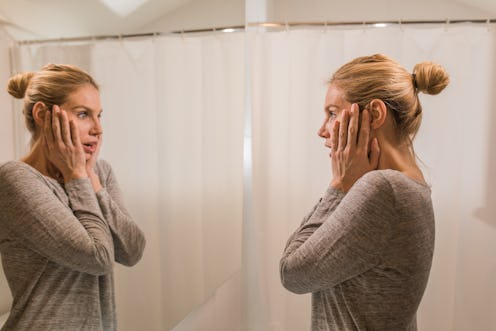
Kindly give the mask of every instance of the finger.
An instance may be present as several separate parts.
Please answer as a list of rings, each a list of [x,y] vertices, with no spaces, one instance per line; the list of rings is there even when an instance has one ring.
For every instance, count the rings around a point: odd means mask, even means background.
[[[52,143],[54,140],[54,138],[52,130],[52,123],[51,125],[52,119],[52,113],[48,108],[45,112],[44,117],[43,129],[45,138],[46,138],[47,143]]]
[[[370,137],[370,116],[369,112],[366,108],[362,113],[362,117],[360,123],[360,130],[358,136],[358,141],[357,146],[360,148],[364,148],[365,150],[368,146]]]
[[[64,110],[61,110],[60,114],[60,118],[61,136],[63,142],[67,145],[73,145],[71,137],[71,132],[68,119],[67,114]]]
[[[70,135],[72,144],[77,148],[81,148],[82,150],[82,146],[76,124],[71,120],[69,123],[70,131]]]
[[[339,143],[338,147],[340,150],[344,150],[345,146],[346,148],[347,140],[348,127],[349,119],[349,114],[347,110],[343,110],[343,114],[341,120],[339,130]]]
[[[377,138],[374,138],[371,143],[369,161],[372,168],[373,169],[377,169],[379,165],[380,148],[378,142]]]
[[[62,141],[60,125],[60,109],[58,106],[54,105],[53,107],[51,123],[51,129],[53,136],[55,142]]]
[[[355,146],[357,142],[358,126],[359,117],[358,106],[357,104],[352,104],[349,122],[347,136],[347,144],[350,148]]]
[[[340,123],[337,119],[333,124],[331,133],[331,152],[333,152],[337,150],[338,149],[339,141],[339,131]]]

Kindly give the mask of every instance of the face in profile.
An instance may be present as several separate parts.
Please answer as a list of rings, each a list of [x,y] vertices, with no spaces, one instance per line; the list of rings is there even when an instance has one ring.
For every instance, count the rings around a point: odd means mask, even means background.
[[[324,106],[325,115],[324,120],[322,125],[318,131],[319,136],[325,139],[325,146],[331,149],[331,138],[330,140],[333,125],[335,121],[341,118],[344,109],[351,110],[351,103],[345,99],[343,91],[339,88],[333,84],[330,84],[328,88],[325,100],[325,108]]]
[[[78,130],[81,142],[86,156],[86,160],[89,160],[93,154],[98,152],[99,145],[101,144],[102,131],[101,120],[102,108],[100,98],[100,93],[95,87],[90,84],[87,84],[77,89],[77,90],[70,94],[66,102],[59,107],[66,111],[69,120],[74,121]]]

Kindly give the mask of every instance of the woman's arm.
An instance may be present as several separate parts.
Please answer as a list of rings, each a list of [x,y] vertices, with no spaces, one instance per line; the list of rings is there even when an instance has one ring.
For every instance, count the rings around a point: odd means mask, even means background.
[[[306,237],[301,234],[306,232],[311,234],[318,227],[322,224],[322,219],[329,217],[339,204],[344,196],[344,193],[332,187],[329,187],[325,194],[305,217],[299,227],[288,239],[284,252],[285,255],[291,255],[301,244],[300,240]]]
[[[288,245],[280,263],[280,269],[282,284],[289,290],[296,293],[304,293],[313,292],[333,287],[368,270],[380,262],[382,249],[389,239],[391,222],[394,221],[394,194],[389,183],[380,172],[375,171],[365,174],[352,188],[332,212],[333,199],[330,199],[330,208],[311,219],[299,229]]]
[[[11,162],[0,167],[0,226],[2,230],[12,234],[8,237],[19,242],[35,252],[54,262],[72,269],[96,275],[105,274],[112,270],[114,258],[114,250],[110,230],[101,213],[95,194],[88,178],[74,179],[65,184],[69,206],[64,204],[49,187],[42,176],[27,165],[19,162]]]
[[[113,171],[110,165],[101,159],[98,163],[98,170],[102,177],[103,188],[97,193],[98,201],[104,217],[109,224],[114,243],[115,255],[115,261],[124,265],[131,266],[137,263],[141,258],[145,247],[146,241],[143,233],[134,221],[129,213],[124,206],[121,191]]]

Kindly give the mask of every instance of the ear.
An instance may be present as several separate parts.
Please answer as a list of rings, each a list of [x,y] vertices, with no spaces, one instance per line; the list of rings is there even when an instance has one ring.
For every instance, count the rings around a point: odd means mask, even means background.
[[[34,104],[32,112],[32,115],[35,122],[38,126],[42,126],[44,121],[45,115],[48,110],[48,109],[43,102],[39,101]]]
[[[377,129],[381,127],[385,122],[388,114],[387,108],[385,104],[382,100],[378,99],[375,99],[370,102],[369,110],[371,121],[371,129]]]

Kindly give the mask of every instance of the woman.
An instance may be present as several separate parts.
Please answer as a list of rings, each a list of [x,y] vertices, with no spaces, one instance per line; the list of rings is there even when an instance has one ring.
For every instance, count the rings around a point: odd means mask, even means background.
[[[325,141],[325,145],[331,150],[332,180],[326,193],[289,239],[280,264],[282,284],[289,290],[296,293],[312,293],[312,330],[416,330],[416,312],[424,292],[430,271],[434,245],[434,216],[429,188],[416,161],[412,141],[420,126],[422,114],[418,93],[438,94],[447,86],[449,79],[443,68],[433,63],[421,63],[416,65],[412,74],[390,58],[382,55],[374,55],[355,59],[338,69],[330,80],[325,102],[325,120],[318,133]]]
[[[38,72],[19,74],[9,79],[8,92],[15,97],[24,99],[23,111],[27,127],[32,135],[31,151],[20,161],[10,161],[0,166],[0,250],[5,274],[13,296],[13,302],[8,320],[1,330],[117,330],[116,321],[113,276],[114,261],[129,266],[136,264],[141,258],[146,243],[143,234],[124,207],[118,184],[109,164],[97,158],[102,142],[102,130],[100,119],[102,111],[98,86],[88,74],[73,66],[48,64]]]

